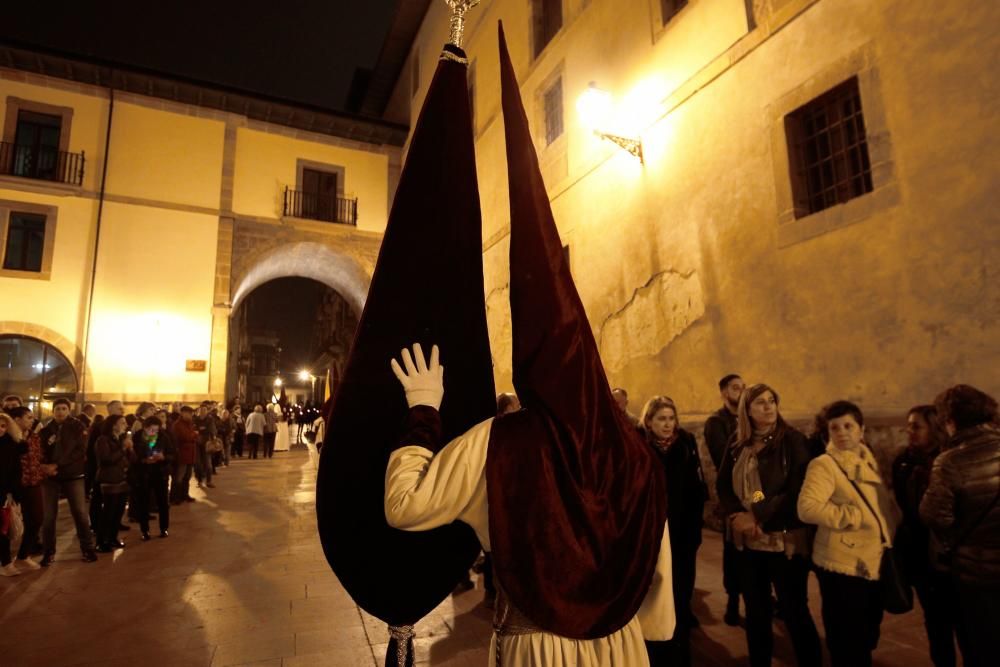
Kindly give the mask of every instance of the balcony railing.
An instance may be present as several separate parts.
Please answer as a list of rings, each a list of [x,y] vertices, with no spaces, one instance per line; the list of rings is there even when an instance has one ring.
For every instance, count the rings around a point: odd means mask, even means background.
[[[286,187],[284,191],[283,214],[286,216],[351,225],[357,225],[357,199],[352,199],[304,192]]]
[[[79,186],[83,184],[85,160],[84,152],[72,153],[50,148],[16,144],[8,142],[0,142],[0,174],[50,181]]]

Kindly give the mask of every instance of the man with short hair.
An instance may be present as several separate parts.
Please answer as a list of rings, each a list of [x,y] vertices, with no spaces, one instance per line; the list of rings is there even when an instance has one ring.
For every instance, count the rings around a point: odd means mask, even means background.
[[[723,457],[737,426],[737,412],[740,398],[745,388],[745,383],[738,374],[728,374],[719,380],[718,385],[723,402],[723,406],[706,420],[704,428],[704,439],[717,473],[720,469]],[[729,539],[724,539],[723,564],[723,582],[728,598],[724,621],[727,625],[735,626],[739,625],[739,576],[738,551]]]
[[[124,414],[124,407],[122,401],[116,399],[107,402],[106,407],[106,411],[108,416],[120,416]]]
[[[628,395],[625,389],[620,387],[612,389],[612,396],[617,406],[634,427],[638,428],[639,424],[638,417],[628,410]]]
[[[20,396],[13,394],[11,394],[4,397],[2,401],[2,410],[5,412],[12,408],[16,407],[20,407],[24,404]]]
[[[87,403],[82,408],[78,418],[88,430],[90,428],[96,415],[96,406],[92,403]]]
[[[86,447],[85,428],[81,422],[70,415],[71,407],[70,400],[58,397],[53,403],[53,418],[39,434],[42,450],[43,470],[48,477],[42,482],[43,500],[43,553],[42,566],[51,565],[56,549],[56,524],[60,492],[66,496],[72,513],[84,562],[93,562],[97,560],[94,542],[88,519],[84,486]]]

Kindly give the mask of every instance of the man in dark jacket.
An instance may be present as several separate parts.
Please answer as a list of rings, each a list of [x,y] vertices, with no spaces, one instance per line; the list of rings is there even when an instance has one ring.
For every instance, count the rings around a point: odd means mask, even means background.
[[[739,399],[746,385],[738,374],[728,374],[721,379],[718,384],[723,403],[722,407],[707,419],[704,428],[704,439],[717,472],[720,470],[724,454],[736,429]],[[724,620],[727,625],[737,626],[740,620],[739,609],[739,553],[727,534],[723,542],[723,583],[728,599]]]
[[[208,452],[207,447],[209,441],[217,436],[216,422],[209,413],[210,405],[207,401],[201,404],[194,419],[194,424],[198,432],[197,457],[194,471],[199,487],[205,486],[211,489],[215,486],[212,481],[213,471],[211,456]]]
[[[993,666],[1000,651],[1000,563],[1000,433],[997,401],[990,396],[968,385],[956,385],[938,396],[935,403],[939,415],[950,437],[949,448],[935,458],[928,487],[920,506],[920,516],[944,546],[957,590],[958,614],[956,633],[966,667]]]
[[[169,434],[161,432],[162,424],[156,416],[150,416],[143,421],[141,430],[134,435],[134,447],[135,463],[129,468],[129,481],[133,488],[137,504],[136,513],[140,526],[142,535],[141,540],[149,540],[150,500],[150,493],[155,495],[158,511],[158,522],[161,538],[168,538],[169,520],[169,505],[167,497],[169,471],[175,458],[173,439]]]
[[[86,504],[84,483],[86,451],[86,430],[81,422],[70,415],[71,404],[66,398],[58,398],[53,403],[53,418],[40,434],[42,453],[43,469],[49,477],[42,482],[43,498],[43,541],[44,553],[41,566],[51,565],[56,549],[56,522],[60,492],[66,496],[72,513],[84,562],[92,562],[97,560],[94,541],[90,528]]]

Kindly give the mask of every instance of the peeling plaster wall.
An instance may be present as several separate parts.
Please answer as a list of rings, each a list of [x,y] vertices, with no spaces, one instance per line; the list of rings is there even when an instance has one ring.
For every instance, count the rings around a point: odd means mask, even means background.
[[[538,125],[536,87],[553,67],[564,67],[567,174],[544,173],[560,235],[571,250],[571,267],[613,385],[627,387],[636,413],[651,394],[671,394],[694,431],[719,404],[716,379],[734,370],[752,381],[767,381],[781,391],[785,415],[803,424],[821,405],[836,398],[856,399],[869,415],[900,419],[910,405],[926,402],[950,383],[967,382],[997,395],[1000,364],[1000,198],[995,191],[1000,139],[994,128],[1000,88],[992,66],[1000,55],[1000,4],[988,3],[941,5],[931,14],[904,0],[764,0],[752,3],[757,30],[718,40],[716,54],[677,76],[663,103],[671,111],[644,130],[645,166],[586,134],[576,124],[573,105],[583,80],[596,78],[617,96],[647,74],[671,68],[674,26],[651,38],[647,3],[593,0],[537,60],[524,65],[525,27],[505,21],[531,124]],[[875,192],[816,215],[794,220],[786,206],[789,178],[783,116],[855,73],[859,78],[875,176]],[[510,388],[507,310],[506,172],[501,155],[503,123],[489,115],[499,102],[499,90],[482,76],[491,69],[495,41],[477,32],[470,41],[477,60],[479,178],[484,206],[484,267],[498,391]],[[677,35],[684,21],[712,26],[716,13],[736,10],[725,2],[692,2],[677,19]],[[491,15],[506,16],[513,0],[488,6]],[[623,15],[620,21],[597,20],[613,7]],[[554,160],[541,145],[543,166]]]

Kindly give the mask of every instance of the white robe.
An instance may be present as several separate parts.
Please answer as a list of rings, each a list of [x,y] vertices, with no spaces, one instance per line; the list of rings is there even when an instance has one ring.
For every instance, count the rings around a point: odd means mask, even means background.
[[[384,502],[386,519],[391,526],[405,530],[428,530],[460,520],[473,528],[485,551],[490,551],[486,473],[486,460],[492,419],[488,419],[453,440],[436,455],[421,446],[405,446],[393,452],[387,465]],[[504,636],[502,640],[503,667],[642,667],[649,664],[643,639],[666,640],[672,637],[675,625],[669,537],[665,526],[658,560],[651,587],[636,617],[620,630],[602,638],[590,640],[574,640],[543,632]],[[495,663],[496,635],[491,642],[490,665]]]

